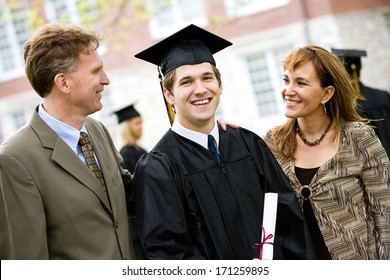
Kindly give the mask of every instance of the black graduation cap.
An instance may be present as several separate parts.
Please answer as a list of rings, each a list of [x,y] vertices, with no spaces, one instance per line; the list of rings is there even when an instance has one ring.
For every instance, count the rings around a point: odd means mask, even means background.
[[[343,62],[346,69],[351,76],[353,76],[353,73],[355,69],[359,77],[361,66],[361,57],[366,56],[367,56],[367,52],[365,50],[351,49],[334,49],[332,48],[331,50],[333,54],[334,54],[340,58],[341,58]]]
[[[140,116],[140,113],[134,108],[134,104],[132,104],[125,107],[114,112],[113,113],[117,115],[118,119],[118,123],[120,123],[123,121],[127,120]]]
[[[135,55],[138,58],[149,62],[161,67],[162,74],[165,75],[170,71],[180,66],[198,64],[204,62],[209,62],[216,66],[216,63],[212,55],[225,48],[233,44],[232,43],[216,35],[196,26],[191,24],[163,40]]]
[[[158,66],[158,71],[161,89],[163,90],[161,74],[165,76],[169,72],[183,65],[193,65],[208,62],[216,66],[216,63],[212,55],[233,44],[232,43],[195,25],[191,24],[159,42],[139,53],[134,56]],[[171,126],[174,120],[174,114],[171,105],[166,102],[165,97],[164,100],[168,116]]]
[[[349,49],[334,49],[332,48],[331,50],[333,54],[334,54],[339,57],[342,61],[346,70],[350,76],[354,81],[354,87],[356,91],[357,95],[358,98],[364,100],[365,98],[360,88],[359,82],[361,65],[361,57],[366,56],[367,56],[367,52],[365,50]]]

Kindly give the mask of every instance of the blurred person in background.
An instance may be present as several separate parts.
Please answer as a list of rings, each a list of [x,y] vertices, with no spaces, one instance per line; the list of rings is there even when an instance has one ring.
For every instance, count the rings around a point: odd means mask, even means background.
[[[133,173],[137,162],[142,155],[147,152],[144,148],[139,145],[139,140],[141,139],[143,130],[143,121],[142,117],[138,111],[134,108],[134,104],[132,104],[114,112],[117,116],[120,125],[121,135],[121,144],[120,153],[124,160],[123,167]]]
[[[390,158],[390,96],[389,92],[367,86],[361,82],[360,75],[362,64],[361,57],[368,55],[365,50],[348,49],[331,49],[332,52],[340,58],[350,76],[355,89],[357,97],[358,111],[362,116],[370,120],[371,124],[385,149],[389,158]]]

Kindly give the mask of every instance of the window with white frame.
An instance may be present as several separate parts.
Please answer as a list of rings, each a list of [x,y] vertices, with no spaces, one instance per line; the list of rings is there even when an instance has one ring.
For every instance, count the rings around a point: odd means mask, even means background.
[[[199,26],[203,26],[207,24],[207,19],[204,6],[204,1],[182,0],[167,0],[163,1],[159,0],[146,0],[147,9],[150,11],[151,15],[149,22],[149,27],[151,35],[156,38],[161,38],[171,34],[181,28],[192,23]]]
[[[48,21],[52,21],[59,20],[68,21],[72,19],[75,15],[77,13],[72,13],[71,10],[70,5],[72,1],[64,2],[66,1],[56,0],[46,0],[45,3],[44,8],[46,17]]]
[[[275,115],[281,112],[280,90],[283,74],[283,70],[281,62],[284,57],[291,48],[291,46],[285,46],[247,55],[245,59],[247,65],[254,96],[255,96],[257,112],[259,117],[265,117]]]
[[[387,29],[390,35],[390,12],[388,12],[384,14],[384,17]]]
[[[30,34],[28,25],[29,11],[29,2],[26,0],[16,0],[11,3],[6,5],[5,0],[0,0],[0,82],[12,79],[24,75],[23,47]],[[44,10],[47,21],[53,21],[60,20],[68,22],[78,22],[92,26],[97,27],[99,13],[98,11],[97,0],[70,0],[66,1],[60,0],[46,0],[44,3]]]
[[[23,126],[27,121],[30,116],[31,112],[31,111],[26,112],[26,110],[22,110],[24,109],[17,111],[16,111],[9,115],[11,116],[12,122],[11,121],[13,130],[16,130]]]
[[[291,0],[224,0],[227,13],[230,17],[241,17],[260,12],[268,10],[288,4]]]
[[[76,22],[96,27],[96,25],[98,22],[99,13],[98,9],[97,0],[70,0],[66,1],[60,0],[46,0],[44,4],[45,12],[48,21],[54,21],[58,20],[66,22]]]
[[[27,23],[28,15],[28,8],[26,1],[20,0],[12,2],[12,5],[5,5],[4,0],[0,2],[1,6],[0,7],[0,81],[8,80],[21,75],[24,73],[23,46],[29,35]]]
[[[31,107],[27,106],[24,108],[19,108],[13,109],[4,114],[0,114],[0,142],[6,138],[24,125],[26,124],[31,114]],[[8,108],[12,108],[16,106],[14,106],[8,106]]]

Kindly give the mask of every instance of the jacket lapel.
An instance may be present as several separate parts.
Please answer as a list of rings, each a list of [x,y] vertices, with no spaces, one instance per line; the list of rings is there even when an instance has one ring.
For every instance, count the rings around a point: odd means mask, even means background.
[[[97,195],[98,197],[111,213],[111,208],[102,188],[100,184],[94,175],[80,159],[62,139],[39,117],[36,110],[34,110],[30,124],[39,137],[43,147],[52,150],[52,160],[77,179],[84,185]]]

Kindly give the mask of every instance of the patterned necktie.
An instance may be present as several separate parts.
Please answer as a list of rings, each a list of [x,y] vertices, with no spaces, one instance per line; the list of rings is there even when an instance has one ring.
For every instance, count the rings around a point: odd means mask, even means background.
[[[98,166],[94,156],[94,153],[92,145],[89,137],[87,133],[83,132],[80,132],[80,135],[79,142],[82,152],[83,153],[88,167],[96,177],[103,188],[104,192],[107,197],[107,193],[105,181],[102,173]]]
[[[213,154],[215,158],[219,165],[220,164],[221,164],[220,156],[218,151],[217,149],[216,142],[213,136],[212,135],[208,135],[208,147],[209,151]]]

